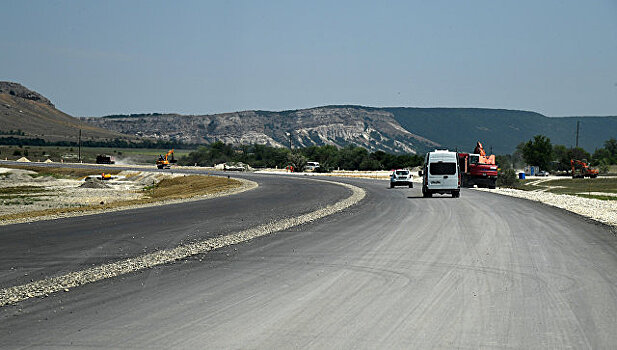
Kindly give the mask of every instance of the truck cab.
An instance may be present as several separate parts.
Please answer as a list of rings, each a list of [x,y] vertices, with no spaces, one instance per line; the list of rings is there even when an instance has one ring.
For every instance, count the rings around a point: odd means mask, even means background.
[[[493,189],[496,187],[496,182],[498,175],[498,167],[495,163],[495,156],[493,155],[487,157],[480,154],[458,153],[459,163],[463,187],[472,187],[475,185],[479,187],[485,187]]]
[[[461,181],[457,153],[446,150],[437,150],[432,152],[427,153],[425,160],[424,167],[420,174],[423,178],[422,191],[424,197],[432,197],[433,193],[446,194],[451,194],[454,199],[460,196],[460,189]]]

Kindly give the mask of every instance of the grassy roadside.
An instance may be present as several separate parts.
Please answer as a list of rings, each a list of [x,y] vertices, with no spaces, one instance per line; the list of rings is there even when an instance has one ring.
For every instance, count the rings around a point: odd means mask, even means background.
[[[542,181],[542,179],[527,179],[522,181],[516,188],[521,190],[530,191],[542,190],[543,191],[558,194],[564,194],[575,195],[588,198],[592,198],[604,200],[617,200],[617,196],[612,196],[609,194],[617,194],[617,177],[599,177],[594,179],[587,178],[583,179],[575,179],[567,178]]]
[[[162,201],[171,200],[184,199],[199,196],[207,195],[234,189],[240,187],[242,183],[237,180],[219,177],[195,175],[164,179],[154,186],[145,188],[144,198],[139,199],[106,203],[99,205],[90,205],[77,207],[61,208],[57,208],[26,212],[4,215],[0,216],[0,222],[10,220],[14,220],[78,212],[85,212],[104,209],[113,209],[136,205],[148,204]]]

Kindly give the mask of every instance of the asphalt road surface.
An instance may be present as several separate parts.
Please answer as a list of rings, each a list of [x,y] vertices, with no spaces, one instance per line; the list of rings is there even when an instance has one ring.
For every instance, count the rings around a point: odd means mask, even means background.
[[[457,348],[466,349],[489,348],[614,348],[617,341],[617,237],[605,227],[555,208],[523,200],[470,190],[463,191],[459,200],[440,195],[424,200],[418,188],[387,189],[387,181],[341,180],[364,188],[368,194],[362,202],[342,212],[299,227],[162,266],[89,284],[44,298],[35,298],[0,308],[0,343],[2,348],[136,348],[140,349],[199,348],[262,348],[266,349],[307,348]],[[23,225],[0,226],[1,255],[0,266],[3,287],[22,281],[10,268],[29,268],[36,279],[39,265],[44,275],[124,257],[115,251],[120,247],[129,255],[138,253],[145,242],[151,239],[160,247],[171,246],[196,235],[233,231],[259,223],[262,217],[294,215],[348,196],[348,190],[303,179],[246,175],[260,184],[258,189],[231,197],[215,199],[172,209],[157,212],[168,219],[157,220],[150,208],[131,211],[129,220],[121,214],[110,214],[90,219],[76,218],[38,223],[30,230]],[[247,224],[218,228],[227,218],[246,218]],[[139,230],[139,243],[132,249],[128,232]],[[88,220],[99,225],[82,238],[75,233],[88,228]],[[50,244],[33,242],[39,237],[44,237],[48,231]],[[202,215],[194,211],[218,210],[215,215]],[[103,243],[103,252],[93,253]]]

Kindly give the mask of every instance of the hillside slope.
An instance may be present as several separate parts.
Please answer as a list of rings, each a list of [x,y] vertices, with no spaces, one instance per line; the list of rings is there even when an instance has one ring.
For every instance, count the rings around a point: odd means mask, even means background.
[[[433,140],[454,149],[470,150],[478,139],[482,141],[486,148],[493,147],[493,151],[498,154],[511,153],[520,142],[526,141],[539,134],[548,136],[553,144],[562,144],[569,147],[575,145],[577,120],[580,121],[579,145],[592,153],[595,149],[603,146],[603,142],[612,137],[617,137],[617,117],[549,117],[533,112],[497,109],[463,108],[384,108],[384,110],[392,113],[394,117],[405,129]]]
[[[363,146],[372,151],[381,150],[388,152],[424,152],[438,147],[471,151],[477,141],[482,141],[488,150],[492,147],[494,154],[512,153],[519,143],[524,142],[539,134],[547,135],[554,144],[574,146],[577,120],[581,121],[579,145],[591,152],[596,148],[602,147],[604,141],[616,136],[617,117],[584,117],[550,118],[534,112],[497,109],[467,108],[381,108],[339,105],[281,112],[253,111],[195,116],[168,114],[121,115],[86,119],[91,124],[119,132],[168,140],[178,140],[194,143],[210,143],[218,140],[228,143],[256,143],[288,147],[290,132],[293,146],[302,146],[330,144],[341,146],[352,143]]]
[[[402,107],[380,108],[346,105],[338,105],[277,112],[265,111],[248,111],[207,115],[151,114],[121,115],[78,119],[56,109],[49,99],[16,83],[0,81],[0,137],[42,138],[48,141],[76,141],[81,127],[83,141],[106,141],[117,139],[136,141],[144,138],[198,144],[205,144],[217,141],[234,144],[263,144],[281,147],[301,147],[330,144],[341,147],[350,144],[360,145],[372,151],[384,151],[394,153],[422,153],[435,148],[446,148],[470,151],[478,140],[498,154],[511,153],[519,143],[524,142],[539,134],[547,135],[554,144],[574,146],[577,120],[581,121],[579,145],[591,152],[612,137],[616,137],[617,117],[572,117],[550,118],[534,112],[498,109],[468,108],[412,108]]]
[[[393,153],[424,151],[441,145],[426,138],[408,131],[399,125],[389,112],[359,107],[343,107],[333,106],[281,112],[257,111],[249,111],[211,115],[190,116],[171,114],[120,115],[97,118],[85,118],[84,120],[93,125],[128,134],[151,137],[166,140],[170,139],[193,143],[210,143],[216,141],[235,144],[249,144],[254,143],[288,147],[291,139],[292,147],[299,147],[328,144],[342,146],[353,144],[363,146],[372,151],[380,150]]]
[[[16,83],[8,82],[0,82],[0,137],[11,135],[15,137],[34,138],[41,138],[47,141],[77,141],[80,126],[82,130],[82,141],[91,140],[102,141],[116,139],[128,139],[132,137],[80,122],[80,120],[58,110],[47,98]],[[19,129],[24,135],[14,135]]]

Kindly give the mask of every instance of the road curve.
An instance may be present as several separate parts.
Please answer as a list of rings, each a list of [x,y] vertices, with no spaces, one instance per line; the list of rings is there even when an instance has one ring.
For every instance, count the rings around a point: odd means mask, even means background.
[[[73,290],[0,308],[0,344],[7,348],[294,348],[609,348],[617,342],[617,238],[607,228],[561,210],[528,201],[468,190],[458,200],[442,196],[423,200],[418,189],[386,189],[387,182],[364,180],[341,180],[364,188],[368,194],[360,204],[318,221],[275,234],[170,264],[82,286]],[[236,196],[259,212],[239,211],[238,218],[253,217],[286,209],[256,198],[252,191]],[[158,220],[158,232],[143,232],[144,237],[166,234],[168,246],[187,238],[171,218]],[[115,246],[94,258],[94,262],[110,258],[117,247],[130,247],[129,236],[112,241]],[[296,181],[310,186],[311,181],[248,175],[267,189],[267,182]],[[193,214],[192,227],[205,229],[215,217]],[[122,230],[122,217],[106,222],[101,216],[100,227],[109,226],[108,233]],[[337,188],[318,184],[305,192],[327,196]],[[153,218],[138,210],[130,215],[132,221],[145,224]],[[285,188],[272,185],[271,191],[295,191],[295,185]],[[40,230],[53,230],[55,221],[39,225]],[[79,219],[67,219],[63,225],[83,225]],[[7,262],[12,258],[0,260],[3,277],[7,272]],[[0,229],[0,240],[11,234],[4,227]],[[33,264],[45,265],[44,253]],[[329,199],[333,200],[345,194],[343,188]]]

